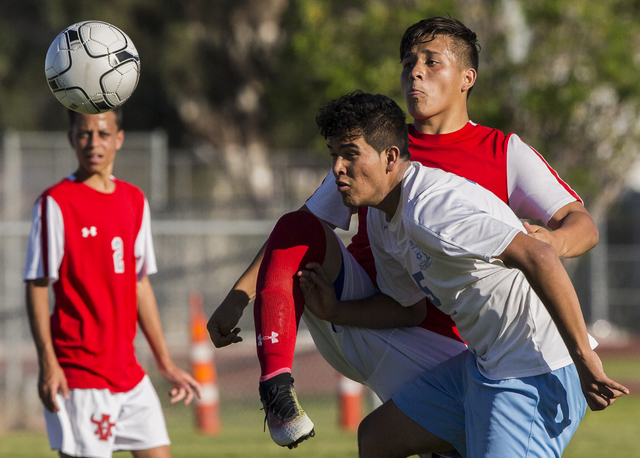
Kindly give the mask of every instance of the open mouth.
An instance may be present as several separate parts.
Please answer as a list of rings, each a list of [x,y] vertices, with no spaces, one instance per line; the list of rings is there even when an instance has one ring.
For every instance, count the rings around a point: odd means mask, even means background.
[[[97,163],[101,161],[103,157],[102,155],[98,154],[88,154],[90,155],[85,155],[86,160],[90,163]]]

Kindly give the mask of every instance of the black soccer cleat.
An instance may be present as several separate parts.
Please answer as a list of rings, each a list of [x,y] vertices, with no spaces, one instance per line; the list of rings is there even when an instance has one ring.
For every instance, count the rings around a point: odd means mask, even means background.
[[[315,436],[314,425],[299,404],[293,385],[293,379],[289,373],[284,373],[260,383],[259,392],[265,415],[264,424],[268,426],[272,440],[278,445],[292,449],[297,447],[302,441]]]

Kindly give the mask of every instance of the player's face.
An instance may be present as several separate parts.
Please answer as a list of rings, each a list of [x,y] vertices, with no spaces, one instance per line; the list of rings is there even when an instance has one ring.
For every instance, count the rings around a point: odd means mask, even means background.
[[[431,41],[418,44],[404,55],[402,62],[401,85],[408,111],[418,124],[423,121],[439,122],[436,118],[445,118],[449,116],[454,116],[462,109],[466,114],[466,102],[467,92],[462,89],[468,87],[469,83],[466,69],[460,69],[456,57],[450,49],[450,41],[448,37],[439,35]]]
[[[114,112],[107,112],[101,114],[91,115],[78,114],[75,119],[75,123],[69,131],[69,140],[76,153],[81,172],[90,175],[98,174],[107,176],[111,175],[116,154],[122,144],[124,137],[124,131],[118,130]]]
[[[338,189],[345,205],[350,207],[369,206],[376,206],[386,197],[386,155],[378,152],[365,141],[364,137],[358,137],[357,139],[341,140],[334,138],[329,138],[327,142],[332,158],[332,168]]]

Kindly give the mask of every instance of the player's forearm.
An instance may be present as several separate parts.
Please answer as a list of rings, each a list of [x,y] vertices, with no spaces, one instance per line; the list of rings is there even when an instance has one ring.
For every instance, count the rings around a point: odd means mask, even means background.
[[[26,306],[32,335],[37,352],[39,363],[41,367],[48,364],[53,364],[57,361],[54,349],[51,335],[48,292],[48,278],[26,281]]]
[[[159,368],[163,370],[172,365],[173,365],[163,333],[160,318],[154,293],[150,283],[148,277],[144,277],[143,279],[137,282],[138,316],[139,325],[153,353]]]
[[[547,309],[574,360],[587,352],[591,350],[586,327],[578,299],[572,284],[554,249],[548,245],[519,234],[514,240],[525,240],[525,246],[521,246],[519,250],[514,251],[510,249],[514,243],[505,251],[503,259],[506,265],[520,269],[524,274],[532,287]]]
[[[549,223],[549,227],[554,230],[552,233],[555,240],[553,244],[559,256],[567,258],[580,256],[590,250],[598,243],[599,235],[597,227],[590,215],[580,202],[567,205],[568,209],[565,214],[560,219],[555,215]]]
[[[256,285],[259,269],[263,259],[267,242],[265,242],[249,266],[236,282],[225,300],[233,298],[236,305],[241,304],[243,308],[256,298]],[[239,302],[238,299],[242,299]]]
[[[378,329],[415,326],[421,323],[424,319],[426,315],[426,302],[423,300],[409,307],[403,307],[397,301],[386,295],[379,292],[368,298],[350,301],[341,301],[337,307],[335,317],[330,320],[332,323],[345,326],[350,326],[373,329]]]

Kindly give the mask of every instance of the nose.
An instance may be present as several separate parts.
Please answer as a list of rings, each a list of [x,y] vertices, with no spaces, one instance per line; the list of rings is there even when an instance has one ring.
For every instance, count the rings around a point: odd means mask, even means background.
[[[87,138],[87,146],[93,146],[97,143],[98,137],[98,133],[96,132],[90,132]]]
[[[418,59],[413,65],[410,72],[409,71],[409,76],[412,81],[417,79],[422,80],[424,76],[424,71],[422,63]]]
[[[333,164],[332,169],[334,176],[346,175],[346,170],[345,165],[343,159],[339,156],[334,160]]]

